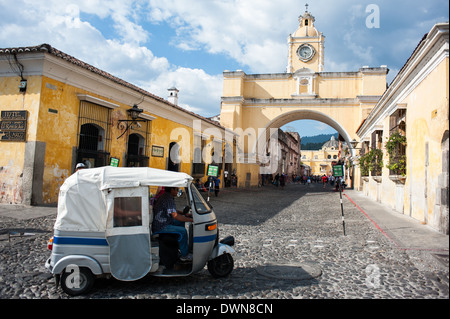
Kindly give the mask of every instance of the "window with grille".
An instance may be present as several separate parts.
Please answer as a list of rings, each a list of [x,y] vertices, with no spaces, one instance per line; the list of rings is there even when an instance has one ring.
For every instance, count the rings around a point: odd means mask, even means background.
[[[110,154],[111,128],[111,109],[86,101],[80,101],[80,106],[78,122],[78,127],[77,164],[82,162],[87,164],[91,167],[105,166],[108,162]]]
[[[390,167],[395,167],[394,169],[390,168],[390,175],[404,175],[406,172],[406,144],[398,143],[395,148],[390,151],[389,158],[389,164],[396,163],[398,165],[390,165]],[[389,131],[390,139],[396,134],[401,136],[406,137],[406,108],[399,108],[390,116],[389,121]]]
[[[372,133],[371,138],[371,149],[370,153],[372,156],[372,167],[373,167],[371,171],[372,176],[381,176],[382,172],[383,160],[383,151],[382,153],[383,143],[382,138],[383,134],[383,130],[376,130]]]
[[[395,133],[393,132],[398,132],[403,135],[405,135],[406,131],[406,109],[402,108],[404,109],[397,109],[390,117],[390,134]]]
[[[381,130],[377,130],[373,132],[371,136],[371,148],[374,149],[382,149],[382,139],[383,131]]]

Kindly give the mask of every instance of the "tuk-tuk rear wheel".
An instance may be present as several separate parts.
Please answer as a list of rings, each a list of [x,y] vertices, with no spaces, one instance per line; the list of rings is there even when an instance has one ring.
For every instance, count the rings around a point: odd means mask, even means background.
[[[207,265],[209,273],[215,278],[219,278],[228,276],[232,271],[234,267],[234,263],[233,259],[231,255],[227,253],[226,253],[209,261]]]
[[[77,280],[74,273],[72,272],[65,271],[61,274],[61,278],[60,282],[62,290],[71,296],[75,296],[87,293],[93,286],[95,280],[94,276],[89,268],[81,267],[79,270],[79,280]]]

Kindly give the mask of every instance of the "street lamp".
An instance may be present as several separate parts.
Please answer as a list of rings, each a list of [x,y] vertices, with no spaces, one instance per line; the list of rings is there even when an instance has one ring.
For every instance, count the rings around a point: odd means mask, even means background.
[[[359,149],[361,148],[356,148],[356,146],[357,146],[359,142],[357,141],[355,140],[357,139],[353,139],[350,143],[352,149]]]
[[[145,120],[137,120],[139,116],[143,111],[143,109],[137,108],[139,107],[135,104],[132,108],[128,109],[127,112],[131,118],[131,120],[118,120],[118,122],[117,126],[120,130],[121,123],[125,123],[124,131],[123,132],[117,139],[121,138],[132,126],[134,124],[138,124],[139,121],[147,121]]]
[[[355,147],[360,143],[354,138],[353,140],[349,142],[349,148],[351,151],[351,155],[349,159],[351,166],[353,170],[352,174],[352,177],[350,177],[350,170],[351,169],[347,170],[347,180],[350,181],[351,185],[351,187],[354,187],[353,182],[354,171],[355,167],[354,162],[358,158],[356,154],[356,150],[358,150],[362,149],[361,147],[359,148]]]
[[[139,109],[137,105],[136,104],[131,108],[127,110],[127,111],[131,117],[132,118],[132,122],[136,122],[136,121],[138,117],[143,111],[143,109]]]

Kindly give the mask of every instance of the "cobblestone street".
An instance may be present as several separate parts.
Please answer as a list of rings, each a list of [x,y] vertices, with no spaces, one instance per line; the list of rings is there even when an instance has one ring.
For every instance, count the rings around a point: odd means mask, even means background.
[[[393,244],[347,197],[343,197],[346,235],[343,234],[339,193],[314,183],[310,186],[289,184],[283,190],[271,186],[249,189],[228,189],[221,191],[218,197],[211,196],[211,202],[218,218],[221,238],[232,234],[236,240],[235,268],[228,278],[214,280],[206,269],[198,273],[184,278],[158,278],[150,276],[135,282],[122,282],[112,279],[97,279],[90,294],[75,298],[146,298],[163,299],[186,298],[282,298],[420,298],[449,299],[449,278],[448,263],[437,258],[427,251],[401,249]],[[69,298],[60,288],[56,289],[52,277],[44,266],[49,254],[46,244],[51,235],[55,216],[19,220],[1,216],[0,251],[0,298]],[[448,261],[448,250],[444,254]]]

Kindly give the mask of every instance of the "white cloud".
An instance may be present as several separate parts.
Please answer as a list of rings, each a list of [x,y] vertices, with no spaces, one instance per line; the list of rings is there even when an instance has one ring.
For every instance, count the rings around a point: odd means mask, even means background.
[[[222,75],[209,75],[204,70],[185,68],[180,67],[169,72],[161,73],[159,77],[152,81],[148,85],[148,90],[164,98],[167,98],[167,88],[175,86],[179,91],[179,105],[193,112],[209,117],[216,115],[220,112],[220,98],[222,90]]]
[[[298,25],[297,17],[304,12],[304,6],[296,0],[192,0],[49,0],[45,1],[27,0],[0,0],[0,42],[2,47],[25,46],[47,43],[73,56],[165,98],[169,87],[176,86],[180,91],[180,105],[201,115],[210,116],[220,113],[220,97],[222,93],[222,74],[209,74],[200,68],[179,67],[163,53],[155,54],[156,49],[151,48],[153,27],[158,24],[171,26],[174,36],[169,40],[175,54],[198,51],[203,55],[225,56],[248,73],[261,73],[284,72],[287,61],[287,36],[295,31]],[[434,19],[431,14],[436,7],[449,7],[445,0],[432,0],[425,2],[417,0],[377,1],[381,12],[381,29],[368,29],[365,25],[367,5],[355,0],[314,0],[308,9],[316,18],[315,25],[325,36],[325,71],[355,71],[364,65],[378,66],[387,63],[392,76],[401,68],[424,33],[429,31],[433,22],[448,21],[448,13],[438,12],[444,18]],[[427,14],[427,18],[419,18]]]
[[[143,88],[148,90],[152,93],[165,98],[169,87],[175,85],[180,89],[180,106],[202,115],[216,115],[220,109],[220,98],[222,87],[221,76],[210,75],[199,69],[180,68],[171,64],[166,57],[156,57],[151,50],[141,44],[148,39],[148,32],[134,21],[140,20],[136,16],[137,6],[143,5],[139,1],[125,2],[117,0],[107,1],[107,5],[100,5],[100,1],[59,1],[53,0],[45,3],[23,0],[9,1],[4,11],[10,10],[12,15],[13,7],[23,7],[28,9],[23,13],[24,23],[19,24],[13,23],[3,24],[0,18],[0,41],[2,47],[31,46],[43,43],[47,43],[79,59]],[[110,17],[114,24],[114,28],[117,32],[117,37],[112,39],[106,39],[103,34],[90,23],[80,19],[80,11],[91,14],[96,14],[103,19]],[[0,10],[5,5],[0,2]]]
[[[150,19],[157,22],[166,21],[170,22],[177,31],[177,37],[173,42],[182,50],[204,50],[212,54],[223,54],[247,66],[251,72],[283,72],[286,66],[286,58],[287,50],[286,39],[289,33],[295,30],[289,30],[285,19],[286,9],[292,1],[288,0],[274,2],[270,1],[249,0],[243,1],[198,1],[194,2],[179,0],[150,0]]]

